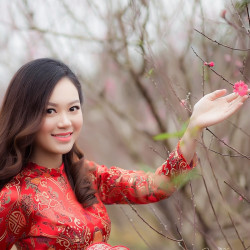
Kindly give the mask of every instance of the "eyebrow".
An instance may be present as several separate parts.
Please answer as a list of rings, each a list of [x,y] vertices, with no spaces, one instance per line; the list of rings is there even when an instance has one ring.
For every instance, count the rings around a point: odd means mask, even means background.
[[[80,103],[80,100],[75,100],[73,101],[68,103],[68,105],[71,105],[76,103]],[[49,107],[50,106],[52,106],[56,107],[57,105],[57,104],[52,102],[48,102]]]

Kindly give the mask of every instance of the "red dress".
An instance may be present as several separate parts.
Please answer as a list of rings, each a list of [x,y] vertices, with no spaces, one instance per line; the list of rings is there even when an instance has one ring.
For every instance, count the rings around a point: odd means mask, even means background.
[[[0,195],[0,249],[9,249],[15,244],[18,249],[85,249],[92,244],[99,242],[104,242],[103,248],[100,248],[100,244],[93,245],[89,250],[98,249],[128,249],[124,247],[111,247],[106,244],[110,235],[111,223],[104,204],[123,204],[128,203],[143,204],[156,202],[169,196],[175,190],[167,185],[162,185],[162,183],[169,184],[169,179],[174,173],[178,173],[191,169],[192,165],[189,166],[177,148],[176,150],[171,153],[169,159],[154,173],[147,173],[140,171],[135,171],[125,170],[115,167],[108,168],[89,161],[84,162],[91,168],[91,178],[93,182],[93,186],[97,191],[96,195],[99,202],[87,208],[83,208],[78,202],[72,189],[67,179],[63,163],[59,169],[50,169],[30,163],[1,190]]]

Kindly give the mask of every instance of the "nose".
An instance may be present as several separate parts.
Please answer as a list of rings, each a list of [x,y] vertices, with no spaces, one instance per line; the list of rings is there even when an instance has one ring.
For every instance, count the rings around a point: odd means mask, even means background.
[[[59,128],[63,128],[68,127],[72,125],[70,118],[66,113],[62,113],[62,115],[61,113],[59,117],[58,126]]]

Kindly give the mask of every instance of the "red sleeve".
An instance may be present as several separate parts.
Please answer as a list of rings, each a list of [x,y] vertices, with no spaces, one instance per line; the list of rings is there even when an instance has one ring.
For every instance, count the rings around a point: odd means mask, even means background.
[[[0,249],[10,249],[21,237],[25,237],[29,230],[28,228],[27,217],[23,211],[20,196],[20,185],[12,185],[13,181],[4,187],[0,192]]]
[[[155,173],[146,173],[142,171],[136,171],[126,170],[116,167],[107,168],[106,166],[87,161],[87,163],[93,170],[93,183],[98,192],[100,199],[106,204],[113,204],[115,203],[124,204],[128,203],[141,204],[156,202],[170,196],[175,191],[176,187],[171,180],[174,177],[192,169],[196,163],[194,158],[189,166],[180,151],[178,143],[177,148],[170,154],[168,159],[162,166],[157,169]]]

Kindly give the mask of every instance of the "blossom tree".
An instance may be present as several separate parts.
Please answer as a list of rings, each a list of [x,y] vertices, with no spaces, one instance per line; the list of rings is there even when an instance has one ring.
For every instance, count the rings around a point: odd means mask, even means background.
[[[84,110],[84,127],[80,143],[84,150],[86,157],[108,166],[117,165],[124,168],[153,171],[165,160],[184,132],[195,103],[205,94],[221,88],[242,94],[249,85],[250,73],[250,47],[249,43],[250,21],[247,0],[229,1],[226,6],[223,0],[212,5],[206,1],[123,0],[92,1],[64,0],[13,0],[0,2],[1,56],[0,72],[2,73],[1,86],[3,93],[11,76],[21,64],[29,60],[39,57],[56,57],[70,65],[77,73],[83,85],[85,99]],[[188,179],[181,178],[181,188],[168,199],[153,205],[141,206],[120,206],[108,207],[113,222],[113,226],[110,243],[115,245],[122,244],[135,249],[250,249],[249,235],[250,223],[249,217],[250,189],[249,152],[250,144],[249,117],[247,112],[250,107],[248,100],[241,111],[223,123],[206,129],[198,143],[197,155],[199,160],[196,169]]]

